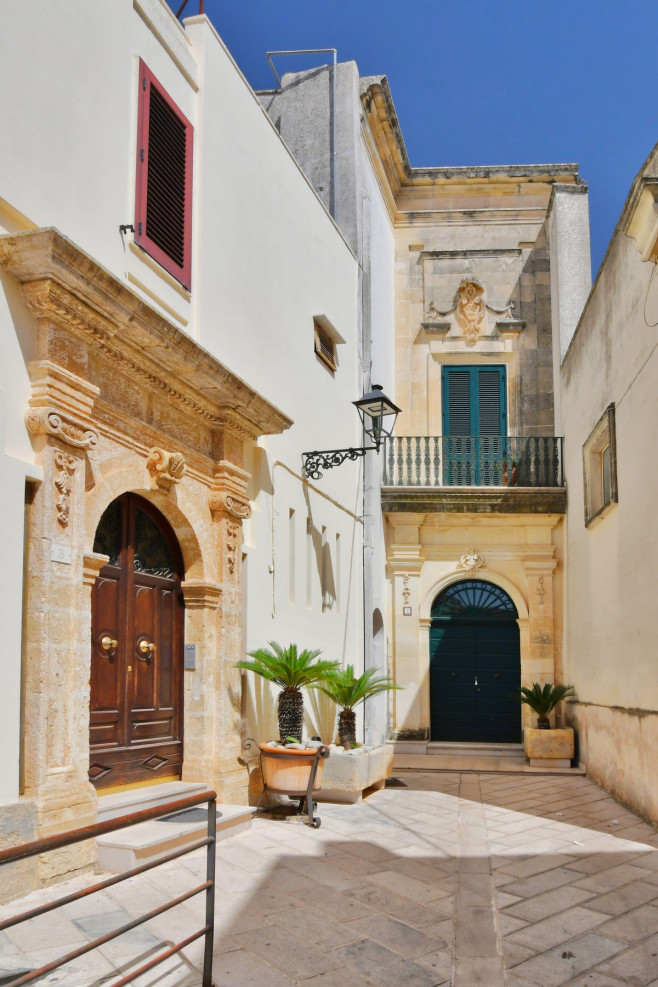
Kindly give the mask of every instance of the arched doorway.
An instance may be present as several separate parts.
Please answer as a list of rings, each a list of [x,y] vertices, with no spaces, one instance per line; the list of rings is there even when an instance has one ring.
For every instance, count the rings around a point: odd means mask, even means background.
[[[94,542],[94,552],[108,555],[110,561],[101,571],[92,590],[92,617],[90,722],[90,779],[98,789],[163,777],[180,777],[183,757],[183,642],[184,606],[180,584],[183,570],[181,553],[174,534],[166,519],[146,500],[128,492],[111,503],[100,519]]]
[[[520,647],[517,609],[510,597],[499,587],[483,580],[470,579],[454,583],[436,597],[431,610],[430,645],[430,708],[432,741],[496,743],[518,743],[521,739],[521,713],[519,701],[511,694],[520,688]]]

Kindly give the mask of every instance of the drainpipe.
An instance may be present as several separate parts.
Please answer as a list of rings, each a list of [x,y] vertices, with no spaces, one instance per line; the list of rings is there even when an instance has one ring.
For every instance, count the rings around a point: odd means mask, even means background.
[[[276,80],[278,87],[282,88],[281,80],[272,61],[272,56],[284,56],[288,55],[330,53],[333,57],[332,80],[332,95],[331,116],[332,120],[331,131],[331,142],[332,146],[331,155],[330,196],[330,211],[332,218],[336,220],[336,182],[337,148],[336,96],[337,90],[337,48],[318,48],[316,49],[282,50],[266,52],[267,58]]]

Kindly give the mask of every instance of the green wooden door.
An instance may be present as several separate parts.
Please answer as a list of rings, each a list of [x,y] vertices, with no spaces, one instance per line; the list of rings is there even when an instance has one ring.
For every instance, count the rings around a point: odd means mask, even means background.
[[[481,580],[465,580],[452,586],[437,598],[433,607],[430,634],[430,704],[432,740],[443,741],[493,743],[518,743],[521,739],[521,705],[511,694],[520,688],[520,649],[516,610],[512,601],[500,588]]]

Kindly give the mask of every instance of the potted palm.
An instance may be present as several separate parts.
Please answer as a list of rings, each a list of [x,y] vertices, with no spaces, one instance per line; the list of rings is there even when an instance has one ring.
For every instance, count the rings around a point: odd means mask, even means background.
[[[551,728],[549,715],[558,703],[567,697],[574,695],[574,686],[533,683],[532,687],[522,687],[517,695],[521,703],[529,706],[531,710],[537,714],[538,721],[537,728],[528,727],[524,729],[524,749],[531,766],[544,767],[569,767],[574,754],[575,747],[573,727]]]
[[[388,690],[399,688],[387,677],[379,675],[376,668],[366,669],[362,675],[356,677],[353,666],[349,665],[330,674],[326,682],[316,686],[340,708],[338,728],[340,745],[345,749],[344,753],[333,752],[324,774],[322,790],[317,796],[320,801],[349,802],[359,801],[365,791],[382,788],[392,771],[393,749],[391,745],[358,746],[356,742],[356,720],[355,707],[369,697]]]
[[[385,676],[378,676],[377,668],[366,669],[362,675],[356,677],[353,665],[349,665],[344,669],[339,669],[329,674],[324,684],[319,683],[316,687],[331,699],[340,709],[338,724],[339,742],[347,751],[356,747],[356,718],[355,707],[366,699],[381,692],[400,688]]]
[[[304,710],[303,687],[315,687],[339,668],[338,661],[318,660],[319,650],[300,650],[294,643],[283,649],[276,641],[269,641],[270,648],[261,648],[249,653],[249,659],[237,662],[236,667],[260,676],[281,688],[278,699],[278,718],[279,740],[259,745],[264,786],[274,793],[303,797],[309,790],[309,782],[316,787],[320,785],[324,761],[317,756],[320,744],[302,743]],[[322,758],[328,756],[328,749],[322,747]]]

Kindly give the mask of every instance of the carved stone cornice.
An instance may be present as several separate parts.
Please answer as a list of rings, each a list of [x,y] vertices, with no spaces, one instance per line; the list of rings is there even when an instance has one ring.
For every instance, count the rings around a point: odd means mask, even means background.
[[[49,360],[29,362],[28,368],[31,384],[31,394],[29,405],[31,409],[52,409],[55,413],[70,417],[74,420],[82,419],[82,423],[90,418],[95,401],[100,393],[99,388],[62,366]]]
[[[218,465],[215,475],[213,486],[209,495],[209,506],[214,515],[229,515],[238,520],[242,521],[250,517],[252,512],[246,492],[249,474],[228,461],[223,460]]]
[[[26,415],[26,423],[29,431],[36,435],[42,434],[52,436],[73,447],[84,449],[94,448],[98,442],[98,436],[96,432],[85,425],[61,414],[52,408],[29,409]]]
[[[151,489],[160,489],[168,491],[181,480],[185,473],[186,463],[184,455],[179,452],[167,452],[158,447],[150,449],[145,465],[150,477]]]
[[[55,229],[36,229],[0,237],[0,266],[19,282],[25,301],[37,320],[40,332],[40,352],[54,362],[58,359],[57,334],[61,333],[83,341],[87,347],[99,349],[123,373],[153,392],[163,393],[185,413],[201,418],[212,427],[225,428],[225,415],[235,416],[251,437],[282,432],[293,424],[289,418],[219,362],[190,337],[153,309],[125,284]]]
[[[184,598],[186,609],[218,609],[221,603],[222,591],[221,587],[215,584],[201,581],[188,581],[182,582],[181,587]]]

